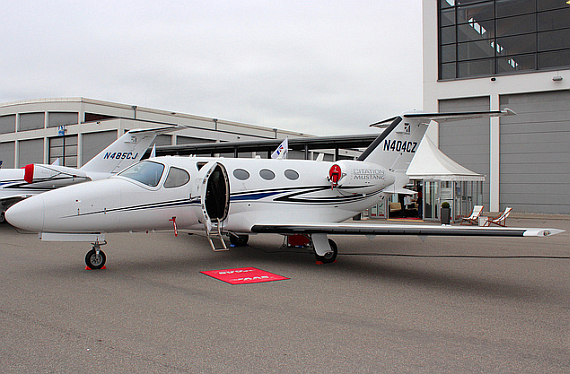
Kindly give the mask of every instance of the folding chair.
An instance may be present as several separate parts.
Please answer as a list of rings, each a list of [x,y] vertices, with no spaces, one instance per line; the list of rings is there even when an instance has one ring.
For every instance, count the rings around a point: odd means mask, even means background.
[[[476,206],[478,205],[474,206],[473,210],[470,216],[468,217],[462,217],[461,225],[466,224],[470,225],[474,225],[478,224],[478,219],[482,212],[483,208],[483,206]]]
[[[506,220],[513,208],[507,207],[503,213],[497,217],[494,218],[488,217],[483,226],[489,226],[493,224],[500,226],[506,227]]]

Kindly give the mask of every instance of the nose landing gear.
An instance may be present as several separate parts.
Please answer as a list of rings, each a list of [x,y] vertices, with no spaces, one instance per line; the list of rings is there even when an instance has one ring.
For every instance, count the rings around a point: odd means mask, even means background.
[[[97,242],[92,243],[93,248],[86,254],[85,258],[85,262],[88,269],[96,270],[104,267],[106,260],[106,256],[104,252],[100,249],[101,245],[107,244],[106,240],[105,242],[101,243]]]

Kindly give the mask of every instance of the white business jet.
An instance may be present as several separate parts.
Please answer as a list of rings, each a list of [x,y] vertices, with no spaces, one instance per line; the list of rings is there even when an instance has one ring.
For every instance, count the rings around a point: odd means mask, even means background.
[[[430,114],[408,113],[374,125],[390,124],[357,160],[332,162],[278,159],[245,159],[194,157],[157,157],[140,162],[108,179],[67,187],[36,196],[16,204],[6,212],[7,219],[13,226],[40,233],[41,239],[49,241],[91,241],[94,247],[86,254],[86,265],[93,269],[103,267],[106,257],[99,247],[105,243],[105,233],[156,230],[204,230],[213,250],[226,249],[223,235],[229,235],[230,241],[236,245],[245,244],[250,234],[275,233],[286,235],[305,235],[310,237],[317,259],[325,263],[335,261],[338,247],[327,235],[378,235],[527,236],[547,236],[561,231],[553,229],[498,228],[385,224],[357,224],[341,223],[376,203],[382,193],[403,191],[408,179],[405,173],[431,120],[445,121],[464,118],[513,114],[506,111],[463,114]]]
[[[45,164],[29,164],[20,169],[0,169],[0,222],[4,222],[5,211],[12,205],[28,197],[61,187],[92,180],[107,178],[112,175],[139,161],[155,138],[156,134],[173,131],[175,127],[130,130],[110,145],[79,169],[61,166],[56,163],[51,165]]]

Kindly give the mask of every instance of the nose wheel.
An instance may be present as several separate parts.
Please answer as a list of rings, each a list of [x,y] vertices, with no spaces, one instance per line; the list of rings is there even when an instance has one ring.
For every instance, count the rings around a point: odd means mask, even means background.
[[[93,243],[93,248],[86,254],[85,259],[86,266],[90,269],[96,270],[101,268],[105,265],[106,259],[105,253],[100,249],[100,246],[106,244],[106,243]]]

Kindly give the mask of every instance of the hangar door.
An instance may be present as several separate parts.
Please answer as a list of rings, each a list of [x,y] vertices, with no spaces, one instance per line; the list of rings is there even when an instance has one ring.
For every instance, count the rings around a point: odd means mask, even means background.
[[[500,96],[501,109],[508,107],[514,110],[519,115],[500,118],[500,205],[503,210],[507,205],[518,212],[557,214],[570,214],[570,122],[570,90],[549,92],[508,95]]]
[[[483,118],[479,119],[472,119],[461,121],[454,121],[441,123],[439,133],[439,147],[442,152],[461,165],[477,173],[485,176],[485,180],[483,183],[483,205],[489,206],[490,140],[490,122],[488,118]],[[489,111],[490,103],[489,97],[479,97],[475,98],[439,100],[439,112],[456,112]]]

